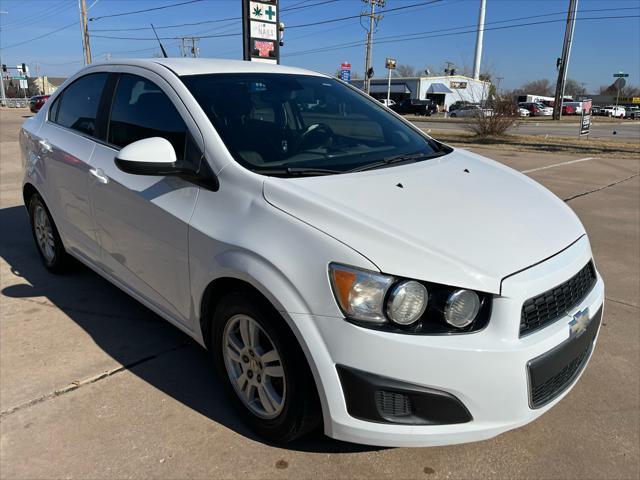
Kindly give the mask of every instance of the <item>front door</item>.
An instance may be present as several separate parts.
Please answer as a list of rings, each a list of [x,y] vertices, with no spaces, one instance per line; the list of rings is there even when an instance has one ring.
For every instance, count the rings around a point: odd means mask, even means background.
[[[188,251],[188,226],[200,187],[179,178],[128,174],[118,169],[114,162],[119,149],[135,141],[152,137],[163,137],[173,144],[178,159],[197,162],[202,158],[202,138],[193,121],[177,96],[159,76],[145,71],[145,77],[131,73],[119,74],[111,109],[106,144],[97,144],[92,160],[93,165],[99,170],[100,178],[93,179],[92,192],[93,213],[102,250],[103,268],[134,291],[189,328],[190,302]]]

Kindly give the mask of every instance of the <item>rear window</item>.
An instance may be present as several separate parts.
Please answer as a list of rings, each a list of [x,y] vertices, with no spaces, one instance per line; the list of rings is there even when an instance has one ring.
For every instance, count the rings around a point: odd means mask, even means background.
[[[52,108],[52,112],[53,116],[51,120],[60,125],[90,136],[95,136],[96,118],[101,97],[107,78],[107,73],[97,73],[87,75],[75,81],[64,90]]]

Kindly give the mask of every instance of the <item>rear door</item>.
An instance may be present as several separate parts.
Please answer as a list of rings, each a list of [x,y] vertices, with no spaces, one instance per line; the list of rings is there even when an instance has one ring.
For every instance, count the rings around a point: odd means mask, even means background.
[[[99,107],[108,74],[103,72],[88,74],[79,78],[69,85],[56,98],[48,112],[47,118],[38,133],[43,167],[47,186],[46,199],[66,248],[76,254],[95,262],[99,257],[99,251],[94,224],[91,215],[89,196],[89,179],[92,168],[90,161],[95,145],[95,138],[100,136],[97,119]]]
[[[123,71],[117,75],[105,142],[96,146],[92,161],[100,174],[92,183],[92,203],[104,267],[127,286],[175,319],[189,327],[190,299],[188,253],[188,223],[193,211],[199,190],[199,186],[179,178],[128,174],[118,169],[114,161],[120,148],[143,138],[162,137],[171,142],[178,158],[198,164],[202,159],[203,139],[195,123],[171,86],[156,73],[134,67],[122,67]]]

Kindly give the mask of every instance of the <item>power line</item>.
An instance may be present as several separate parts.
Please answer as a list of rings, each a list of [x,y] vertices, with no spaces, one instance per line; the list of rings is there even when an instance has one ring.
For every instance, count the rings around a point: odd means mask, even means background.
[[[173,4],[141,10],[120,13],[100,16],[96,17],[89,18],[89,21],[99,20],[104,18],[108,18],[124,16],[160,10],[189,4],[198,3],[204,0],[189,0],[184,2]]]
[[[49,36],[71,27],[77,25],[76,21],[71,23],[54,30],[33,38],[6,46],[2,47],[2,50],[12,48],[26,44]]]
[[[292,52],[281,56],[289,57],[329,51],[339,49],[361,47],[366,42],[358,41],[345,44],[330,45],[304,51]],[[400,38],[393,40],[385,40],[383,39],[375,41],[374,44],[394,43],[432,38],[467,34],[472,33],[477,33],[477,27],[476,29],[459,32],[441,33],[443,34],[417,36],[412,38]],[[485,28],[485,31],[492,30],[498,30],[537,25],[563,22],[567,21],[564,19],[551,20],[510,25],[495,27]],[[618,19],[640,18],[640,15],[628,15],[626,16],[606,16],[596,17],[576,18],[576,21],[589,20]],[[455,27],[458,29],[463,27]]]
[[[299,28],[318,25],[348,20],[361,17],[361,13],[357,15],[348,16],[332,19],[310,23],[294,25],[287,26],[286,29]],[[444,0],[431,0],[429,1],[425,1],[418,3],[382,10],[381,9],[379,13],[383,14],[395,11],[424,6],[436,3],[442,2]]]
[[[155,26],[156,30],[176,28],[188,26],[195,26],[214,23],[221,23],[230,21],[241,20],[242,17],[235,16],[237,17],[230,17],[221,19],[209,20],[187,23],[176,24],[160,26]],[[288,11],[310,8],[330,3],[334,3],[339,0],[325,0],[317,3],[298,6],[295,6],[301,4],[294,4],[293,6],[281,9],[281,13],[290,12]],[[91,32],[107,32],[151,30],[151,27],[137,27],[135,28],[100,29],[92,29]]]
[[[63,0],[63,1],[37,13],[32,14],[4,25],[2,25],[2,32],[19,28],[23,28],[24,26],[29,25],[37,19],[45,17],[52,17],[72,8],[76,8],[74,4]]]

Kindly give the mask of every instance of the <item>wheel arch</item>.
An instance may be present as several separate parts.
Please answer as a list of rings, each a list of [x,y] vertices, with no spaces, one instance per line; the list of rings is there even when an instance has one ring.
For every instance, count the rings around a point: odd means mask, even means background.
[[[40,193],[33,184],[32,184],[28,182],[24,184],[23,189],[23,198],[24,204],[28,209],[30,201],[34,194],[38,194],[42,197]]]
[[[226,294],[235,291],[248,291],[257,294],[273,312],[279,316],[292,333],[301,349],[314,378],[314,382],[320,401],[324,418],[328,418],[329,410],[326,400],[326,393],[321,380],[321,376],[310,349],[301,332],[291,317],[287,315],[285,310],[265,287],[252,279],[244,279],[232,276],[223,276],[210,281],[205,288],[200,301],[200,307],[198,311],[200,331],[204,345],[207,349],[211,348],[210,342],[213,314],[218,304]]]

